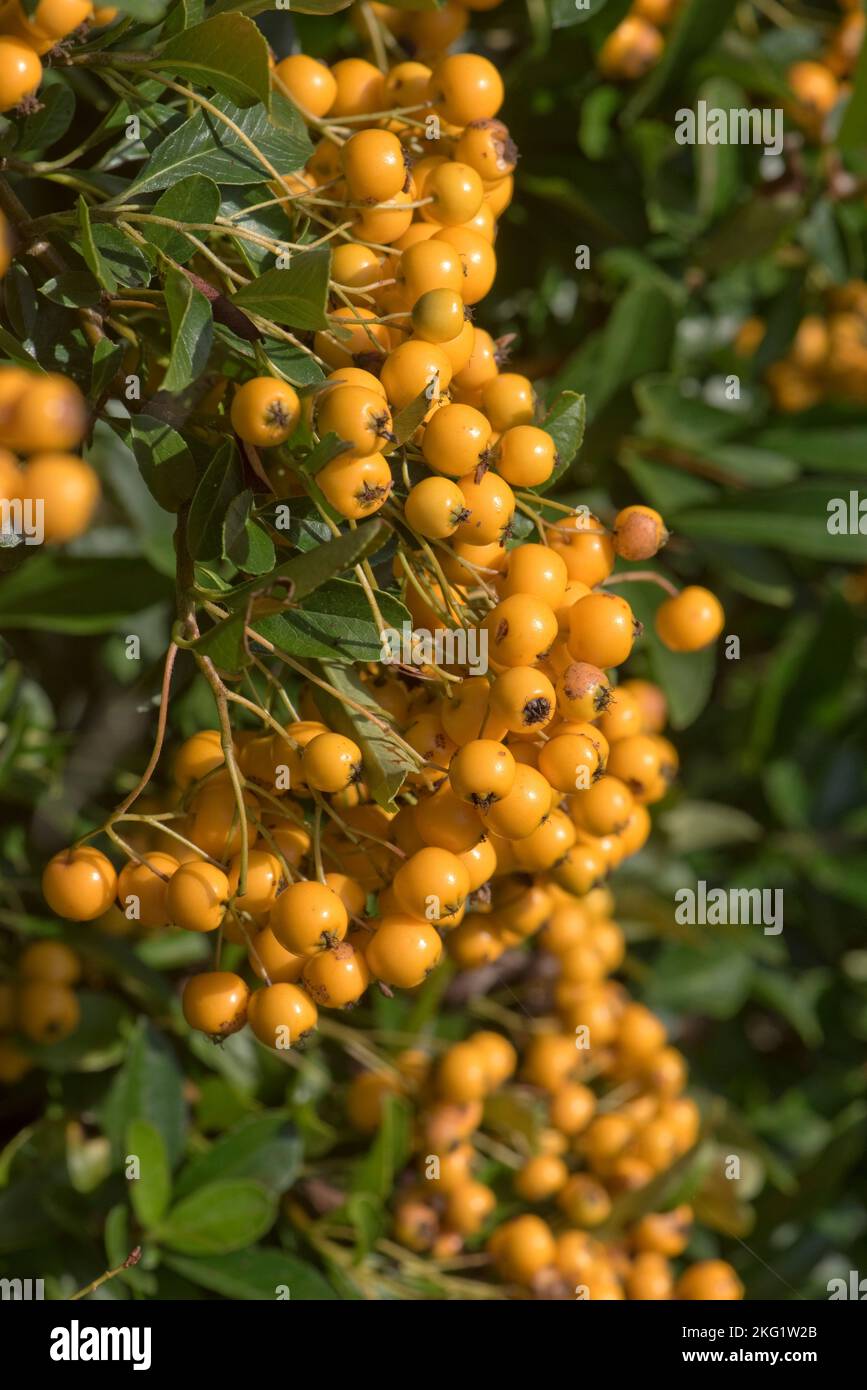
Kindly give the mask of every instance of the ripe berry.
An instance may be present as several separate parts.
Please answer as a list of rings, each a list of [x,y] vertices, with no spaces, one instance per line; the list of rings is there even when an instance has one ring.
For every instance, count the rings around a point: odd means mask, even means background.
[[[158,852],[153,852],[144,856],[141,862],[130,861],[122,868],[117,881],[117,895],[119,903],[141,926],[150,928],[166,926],[170,920],[167,902],[167,892],[170,879],[178,869],[178,861],[174,856]]]
[[[634,798],[627,785],[616,777],[604,775],[587,789],[577,792],[569,801],[570,811],[576,824],[593,836],[606,836],[618,833],[626,824],[634,804]]]
[[[447,404],[434,413],[425,428],[422,444],[422,449],[426,462],[437,472],[461,479],[472,474],[486,455],[491,435],[491,428],[485,416],[471,406],[456,404]],[[465,522],[470,534],[461,537],[472,544],[486,544],[478,539],[471,515]],[[499,532],[489,539],[499,540]]]
[[[504,598],[516,593],[530,594],[542,599],[554,610],[558,609],[563,600],[567,584],[567,570],[562,557],[551,547],[525,542],[509,553],[507,574],[500,586],[500,593]]]
[[[316,474],[316,481],[326,499],[341,516],[353,520],[362,519],[379,510],[389,498],[393,481],[389,463],[381,453],[376,452],[364,457],[341,455],[333,459]]]
[[[246,1022],[249,990],[245,983],[238,975],[224,971],[209,971],[190,977],[185,984],[182,999],[182,1007],[185,1019],[190,1027],[220,1040],[240,1030]]]
[[[566,564],[570,580],[582,582],[590,589],[602,583],[614,569],[615,555],[613,541],[597,517],[587,512],[578,512],[550,529],[548,533],[548,543],[559,551]]]
[[[194,734],[183,743],[176,754],[173,766],[173,775],[178,787],[183,790],[223,764],[224,760],[220,732],[215,729],[207,729]]]
[[[529,424],[518,424],[506,429],[498,442],[496,460],[497,469],[508,481],[518,487],[527,488],[539,486],[550,478],[557,464],[558,456],[553,438],[544,430]]]
[[[318,791],[328,793],[336,793],[360,780],[362,768],[362,754],[356,743],[342,735],[330,732],[317,735],[304,749],[302,759],[303,774],[308,785]]]
[[[680,1277],[675,1287],[674,1295],[677,1299],[694,1301],[699,1300],[734,1301],[742,1299],[744,1294],[744,1287],[732,1267],[727,1262],[719,1260],[707,1260],[690,1265]]]
[[[104,854],[86,845],[58,852],[47,864],[42,876],[42,893],[49,907],[60,917],[73,921],[90,921],[102,915],[112,906],[117,888],[117,873]]]
[[[578,1135],[586,1128],[593,1116],[596,1105],[595,1095],[588,1087],[576,1082],[567,1082],[555,1092],[550,1101],[549,1114],[550,1122],[558,1130],[570,1137]]]
[[[486,829],[506,839],[515,840],[526,838],[536,830],[551,810],[552,793],[549,784],[537,770],[524,764],[516,763],[514,781],[510,792],[502,799],[482,809]]]
[[[471,122],[466,128],[455,146],[455,158],[471,166],[487,184],[498,181],[513,173],[517,163],[518,155],[517,147],[510,137],[507,126],[500,120],[489,118]]]
[[[592,1228],[605,1222],[610,1214],[612,1206],[611,1200],[604,1186],[594,1178],[586,1174],[573,1174],[561,1190],[558,1197],[558,1203],[570,1222],[582,1228]]]
[[[558,713],[579,721],[592,720],[605,711],[611,700],[611,687],[603,671],[585,662],[573,662],[558,679],[556,687],[557,693]]]
[[[303,970],[303,982],[307,991],[320,1007],[343,1008],[358,1001],[364,993],[370,981],[370,975],[364,955],[345,941],[309,959]]]
[[[440,344],[453,340],[463,329],[467,322],[463,300],[457,291],[445,287],[426,291],[412,306],[412,325],[415,336],[425,341]]]
[[[435,922],[456,913],[462,906],[467,896],[469,877],[465,867],[453,852],[432,845],[418,851],[401,865],[393,879],[394,892],[401,908],[415,918]]]
[[[654,557],[665,545],[668,539],[668,533],[661,515],[650,507],[636,505],[624,508],[616,516],[613,531],[614,543],[617,554],[626,561],[643,561]]]
[[[448,1226],[462,1235],[468,1236],[477,1235],[496,1207],[496,1197],[492,1189],[479,1181],[467,1180],[456,1185],[448,1192],[445,1209],[445,1219]]]
[[[490,241],[483,235],[464,225],[445,226],[437,236],[457,251],[463,277],[460,288],[465,304],[475,305],[488,294],[494,282],[497,265],[496,255]]]
[[[556,866],[553,875],[556,883],[570,893],[582,896],[603,883],[608,873],[608,866],[604,856],[600,849],[588,843],[576,843],[564,858],[562,862]]]
[[[491,722],[501,721],[504,731],[522,734],[540,731],[553,719],[556,708],[556,693],[551,681],[541,672],[529,666],[516,665],[498,675],[491,689],[490,698]]]
[[[421,209],[423,219],[446,227],[459,225],[467,222],[476,215],[482,204],[484,189],[481,177],[471,166],[454,161],[444,161],[432,170],[425,184],[425,196],[433,199],[432,203],[428,204]]]
[[[454,755],[449,765],[449,780],[453,791],[461,800],[470,802],[481,809],[487,809],[493,802],[501,799],[510,792],[515,780],[516,766],[514,757],[504,745],[489,739],[478,739],[467,744]]]
[[[81,963],[75,951],[60,941],[46,939],[33,942],[23,951],[18,961],[18,973],[21,979],[73,986],[78,982],[81,974]]]
[[[525,1214],[513,1219],[498,1229],[488,1247],[498,1271],[504,1279],[529,1287],[535,1277],[554,1263],[556,1252],[555,1239],[547,1223],[535,1215]]]
[[[488,633],[491,658],[500,666],[530,666],[545,656],[557,637],[557,622],[551,607],[542,600],[526,594],[514,594],[496,605],[486,617],[482,627]]]
[[[333,118],[370,114],[383,110],[383,75],[372,63],[360,58],[347,58],[335,63],[331,70],[337,88],[335,98],[327,113]]]
[[[617,594],[591,593],[577,601],[570,609],[568,649],[575,661],[588,663],[603,668],[620,665],[627,659],[632,649],[637,626],[630,605]]]
[[[484,545],[496,542],[503,544],[510,534],[516,505],[514,495],[508,483],[492,471],[488,469],[478,481],[476,473],[469,473],[459,479],[459,485],[469,516],[461,524],[456,532],[456,539],[472,545]],[[455,405],[454,409],[470,409]]]
[[[333,369],[351,367],[356,356],[361,357],[386,352],[390,345],[390,336],[386,325],[370,321],[376,319],[374,312],[362,305],[353,304],[329,311],[329,318],[333,326],[341,331],[339,338],[327,330],[319,330],[314,336],[314,351]],[[375,240],[382,241],[381,235]]]
[[[412,854],[425,845],[449,851],[456,856],[463,855],[477,844],[480,831],[478,820],[473,805],[466,799],[459,798],[446,780],[432,795],[420,800],[414,809],[413,825],[421,844],[409,849]]]
[[[311,879],[290,884],[277,898],[271,913],[270,925],[277,939],[285,949],[296,955],[311,956],[343,939],[348,927],[348,914],[341,900],[331,888]]]
[[[75,1031],[80,1020],[80,1007],[75,994],[67,985],[43,979],[31,979],[23,982],[18,992],[16,1013],[20,1031],[32,1042],[45,1045],[58,1042]]]
[[[397,988],[413,988],[420,984],[439,961],[442,951],[442,941],[432,924],[411,917],[387,916],[382,919],[374,935],[365,950],[366,963],[373,977]]]
[[[410,308],[425,294],[433,290],[446,288],[461,293],[464,279],[462,265],[456,248],[437,236],[416,243],[402,253],[397,270],[397,279],[405,294]]]
[[[248,958],[252,969],[259,978],[274,983],[293,983],[300,979],[307,958],[294,955],[286,950],[277,940],[270,927],[266,927],[251,935],[248,944]]]
[[[42,79],[42,65],[33,48],[27,42],[3,34],[0,38],[0,111],[6,112],[16,107],[37,91]]]
[[[327,116],[337,95],[337,82],[328,67],[323,63],[305,54],[300,53],[288,56],[275,66],[274,76],[286,90],[294,103],[301,109],[302,113],[317,118]]]
[[[687,1205],[681,1205],[665,1213],[650,1213],[641,1218],[631,1232],[632,1241],[636,1249],[643,1252],[654,1252],[672,1258],[681,1254],[689,1242],[693,1222],[692,1209]]]
[[[562,1189],[568,1179],[568,1170],[562,1159],[552,1154],[538,1154],[528,1160],[515,1176],[514,1183],[516,1194],[528,1202],[534,1203],[546,1201]]]
[[[599,740],[595,736],[597,731],[588,725],[585,733],[559,733],[551,737],[539,753],[539,769],[553,787],[565,794],[587,789],[599,773],[603,765]]]
[[[475,121],[490,119],[496,115],[502,104],[504,93],[502,79],[493,64],[486,59],[475,54],[463,53],[449,55],[441,60],[434,69],[429,86],[429,96],[441,116],[452,124],[464,127]]]
[[[166,906],[169,921],[186,930],[206,932],[218,929],[224,917],[225,905],[229,896],[229,881],[227,875],[215,865],[202,861],[192,860],[182,865],[173,873],[166,890]]]
[[[246,382],[235,391],[230,412],[232,426],[239,438],[257,448],[275,447],[285,442],[294,431],[300,417],[300,401],[293,387],[277,378],[257,377]]]
[[[460,970],[471,970],[497,960],[504,950],[504,946],[490,914],[469,914],[454,930],[448,933],[446,947],[449,955]]]
[[[459,1105],[481,1100],[488,1092],[490,1085],[486,1059],[483,1051],[475,1046],[473,1039],[452,1045],[441,1059],[437,1072],[437,1090],[445,1100]]]
[[[462,492],[456,483],[444,477],[427,477],[410,489],[404,505],[405,519],[412,529],[427,539],[442,539],[453,534],[468,515]]]
[[[383,443],[393,440],[390,411],[378,392],[353,385],[339,385],[322,393],[319,398],[316,414],[316,426],[321,438],[332,432],[349,447],[339,457],[367,457],[379,450]]]
[[[282,1050],[304,1039],[316,1026],[318,1016],[316,1007],[307,993],[296,985],[289,983],[279,983],[261,987],[250,996],[247,1012],[248,1020],[255,1037],[267,1047]]]
[[[98,477],[92,468],[83,460],[74,455],[65,453],[41,453],[29,459],[21,477],[20,496],[43,504],[44,539],[48,543],[64,543],[82,534],[88,526],[99,500],[101,491]]]
[[[657,634],[664,645],[674,652],[694,652],[707,646],[717,638],[722,631],[725,619],[722,607],[715,595],[700,586],[688,586],[677,595],[664,601],[656,612],[655,627]]]
[[[359,131],[351,136],[341,148],[341,165],[353,199],[361,201],[384,202],[394,197],[404,186],[408,177],[403,148],[397,137],[389,131],[374,128]]]
[[[196,791],[190,806],[193,817],[190,839],[213,858],[224,861],[240,851],[242,836],[234,791],[226,775],[225,780],[215,776]],[[257,810],[257,802],[252,793],[244,791],[244,800],[248,812],[247,841],[251,847],[257,834],[252,818]]]
[[[663,37],[654,26],[638,16],[628,16],[611,31],[600,49],[597,59],[599,68],[603,75],[614,80],[638,80],[658,62],[664,47]]]
[[[391,351],[382,368],[381,379],[394,412],[400,411],[417,399],[423,392],[433,404],[448,389],[452,373],[451,362],[441,346],[411,339]]]
[[[230,863],[228,878],[228,890],[239,910],[250,914],[258,925],[267,919],[278,892],[283,873],[279,860],[271,850],[263,848],[250,849],[248,857],[246,887],[243,895],[238,895],[240,875],[240,855],[234,855]]]

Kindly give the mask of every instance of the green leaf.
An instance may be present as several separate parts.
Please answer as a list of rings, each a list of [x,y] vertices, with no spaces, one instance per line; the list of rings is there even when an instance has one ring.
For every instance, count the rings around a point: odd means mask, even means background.
[[[199,1188],[174,1206],[153,1233],[156,1239],[171,1250],[187,1255],[206,1255],[221,1254],[244,1249],[253,1244],[271,1228],[277,1215],[276,1198],[259,1183],[247,1180],[229,1178],[217,1180]]]
[[[68,308],[92,308],[100,304],[102,296],[100,284],[88,271],[71,271],[44,281],[38,291],[53,303]]]
[[[199,110],[162,141],[139,176],[125,192],[125,199],[170,187],[194,173],[209,178],[219,185],[267,184],[270,174],[250,148],[253,144],[280,173],[288,173],[301,168],[313,150],[299,112],[275,93],[270,116],[259,104],[245,110],[220,97],[213,104],[231,123],[231,127],[210,113]]]
[[[91,394],[94,400],[99,401],[110,389],[122,365],[124,357],[124,348],[107,338],[100,338],[95,345],[92,359]]]
[[[217,1140],[206,1152],[192,1158],[181,1171],[176,1184],[176,1195],[178,1199],[218,1179],[249,1179],[260,1183],[277,1197],[293,1185],[297,1177],[301,1160],[301,1142],[286,1113],[278,1111],[244,1119],[233,1131]]]
[[[351,737],[362,749],[366,782],[375,801],[384,808],[392,808],[394,799],[415,764],[389,734],[364,714],[343,704],[341,700],[322,692],[316,694],[330,727]],[[352,669],[322,662],[321,667],[325,679],[341,694],[348,696],[381,721],[382,711],[366,686],[359,681]]]
[[[431,402],[426,391],[422,391],[417,397],[395,415],[392,422],[392,431],[395,436],[395,443],[383,451],[388,454],[395,448],[406,442],[415,432],[424,419],[431,407]]]
[[[188,519],[187,536],[190,552],[195,559],[212,559],[221,555],[223,540],[223,522],[230,503],[243,489],[240,461],[234,441],[227,439],[220,447],[199,483],[192,500]]]
[[[15,145],[15,156],[19,157],[25,154],[41,152],[57,144],[70,128],[75,111],[75,93],[63,80],[49,83],[44,81],[39,93],[40,109],[15,122],[17,138]]]
[[[666,943],[657,955],[647,994],[647,1001],[651,1008],[706,1015],[715,1019],[730,1019],[740,1010],[749,996],[755,964],[731,932],[755,932],[755,927],[727,929],[709,926],[698,926],[686,929],[699,940],[694,944]]]
[[[741,149],[737,144],[717,145],[706,144],[695,145],[696,193],[697,208],[704,225],[710,223],[727,211],[738,195],[741,167]],[[740,86],[724,77],[711,77],[700,85],[696,100],[707,102],[708,109],[738,110],[749,106],[746,94]]]
[[[101,255],[96,245],[93,233],[88,205],[83,196],[80,195],[77,201],[77,210],[82,254],[88,267],[103,289],[112,294],[118,288],[118,282],[110,266]]]
[[[280,324],[307,330],[317,330],[327,327],[326,309],[330,271],[331,254],[329,248],[323,247],[313,251],[295,253],[286,269],[272,268],[234,294],[232,301],[236,306]]]
[[[229,1299],[242,1301],[287,1298],[291,1301],[323,1301],[337,1299],[335,1291],[320,1272],[313,1266],[296,1256],[284,1251],[254,1248],[230,1254],[196,1258],[168,1254],[164,1258],[165,1263],[179,1274],[201,1287]]]
[[[115,287],[147,286],[152,276],[151,266],[138,246],[121,229],[106,223],[94,223],[89,230],[104,280],[113,279]],[[84,247],[79,243],[79,248],[84,256]]]
[[[175,1166],[183,1151],[186,1127],[186,1109],[183,1097],[183,1079],[172,1051],[162,1034],[146,1019],[140,1019],[128,1042],[125,1060],[114,1081],[102,1108],[102,1125],[111,1140],[116,1159],[121,1160],[128,1126],[135,1118],[149,1121],[161,1135],[171,1165]]]
[[[735,208],[698,247],[696,257],[698,264],[710,275],[721,272],[747,259],[755,260],[771,251],[794,230],[803,216],[803,203],[799,196],[787,191],[776,196],[758,195],[746,203]]]
[[[182,392],[206,370],[213,339],[213,316],[210,302],[190,281],[185,274],[169,266],[164,281],[165,300],[170,323],[172,343],[170,359],[161,386],[162,390],[174,393]]]
[[[158,1224],[167,1209],[171,1195],[171,1176],[166,1148],[159,1130],[145,1119],[135,1118],[128,1125],[126,1133],[126,1161],[133,1155],[138,1159],[139,1177],[130,1180],[130,1199],[137,1219],[146,1230]]]
[[[382,649],[382,640],[378,626],[374,621],[363,589],[357,582],[335,579],[320,586],[296,608],[291,608],[280,614],[254,621],[253,627],[278,649],[297,657],[316,658],[353,664],[378,660]],[[396,598],[384,592],[378,592],[377,601],[384,623],[399,630],[404,622],[411,623],[410,613]]]
[[[171,598],[171,585],[139,558],[115,557],[80,558],[48,551],[28,559],[14,573],[6,575],[0,590],[0,627],[84,634],[109,631],[120,621],[158,602]]]
[[[591,421],[623,389],[645,375],[668,368],[674,340],[677,307],[670,293],[648,278],[634,282],[621,293],[601,334],[583,351],[568,362],[555,379],[552,389],[575,388],[586,393],[588,414]]]
[[[259,575],[269,573],[275,565],[275,548],[270,536],[252,517],[253,493],[248,489],[230,504],[223,527],[223,556],[234,564],[236,568],[246,573]]]
[[[760,432],[751,440],[756,447],[769,450],[789,458],[811,470],[823,472],[862,474],[867,453],[867,427],[855,416],[848,422],[812,424],[813,415],[809,420],[799,417],[798,424],[776,424]]]
[[[679,802],[676,806],[660,815],[659,822],[667,837],[672,851],[678,855],[728,845],[755,842],[761,838],[763,831],[761,825],[751,816],[739,808],[718,803],[690,799]]]
[[[242,108],[260,104],[267,108],[270,102],[270,84],[267,46],[264,37],[252,20],[241,14],[215,15],[194,27],[182,30],[152,56],[150,62],[154,68],[175,74],[200,86],[209,87]]]
[[[864,144],[864,133],[867,126],[867,45],[862,43],[853,81],[853,89],[835,143],[842,150],[862,151]]]
[[[354,531],[349,531],[330,541],[285,562],[275,569],[271,578],[291,581],[293,600],[298,603],[329,580],[337,577],[380,549],[390,536],[391,530],[383,520],[375,518],[358,525]],[[262,580],[254,580],[235,589],[229,599],[231,606],[245,608],[248,596],[262,590]]]
[[[532,490],[541,494],[549,491],[566,472],[577,455],[583,442],[587,415],[586,398],[572,391],[564,391],[556,397],[541,426],[554,440],[557,450],[557,461],[551,477],[543,484]]]
[[[165,510],[174,511],[192,496],[195,486],[195,462],[185,442],[179,434],[163,421],[141,414],[132,417],[129,423],[128,440],[146,484],[153,497]]]
[[[829,530],[830,508],[837,502],[848,514],[849,504],[849,489],[810,480],[779,491],[747,493],[723,498],[713,507],[678,513],[668,519],[672,529],[694,538],[758,544],[793,554],[843,563],[867,563],[867,533],[835,534]]]
[[[166,190],[157,200],[151,211],[152,215],[164,218],[173,223],[173,228],[149,223],[142,224],[140,230],[149,242],[177,262],[184,264],[195,254],[196,248],[183,233],[183,224],[213,224],[220,210],[221,202],[220,190],[213,180],[198,174],[192,174]]]
[[[406,1164],[411,1148],[410,1108],[402,1098],[390,1094],[385,1096],[379,1126],[368,1153],[357,1163],[352,1176],[352,1190],[356,1193],[370,1194],[385,1202],[392,1193],[396,1176]]]

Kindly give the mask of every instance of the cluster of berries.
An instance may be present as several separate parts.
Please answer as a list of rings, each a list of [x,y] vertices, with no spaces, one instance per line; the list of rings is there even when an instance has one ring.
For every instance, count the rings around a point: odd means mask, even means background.
[[[71,451],[80,445],[87,427],[87,409],[77,385],[61,374],[32,372],[21,367],[0,366],[0,502],[11,517],[23,502],[40,507],[42,535],[46,543],[62,543],[74,539],[87,528],[100,497],[99,479],[90,465]],[[25,458],[24,467],[20,466],[17,454]]]
[[[119,12],[113,7],[94,7],[90,0],[39,0],[32,14],[28,13],[19,0],[4,0],[0,7],[0,111],[5,112],[18,108],[24,112],[37,109],[36,96],[43,77],[42,57],[49,54],[84,25],[104,26],[113,22]]]
[[[765,378],[777,410],[789,414],[809,409],[826,401],[861,404],[867,401],[867,282],[853,281],[828,291],[822,305],[801,320],[786,355],[768,367]],[[741,325],[735,345],[740,355],[750,357],[759,349],[766,332],[766,325],[762,319],[753,316]]]
[[[7,1084],[18,1082],[33,1066],[33,1060],[12,1035],[17,1034],[28,1043],[43,1045],[59,1042],[74,1032],[80,1022],[80,1008],[74,988],[81,978],[81,962],[75,951],[59,940],[46,938],[35,941],[24,949],[18,960],[14,979],[0,981],[0,1082]]]
[[[486,1029],[449,1046],[437,1059],[419,1047],[399,1054],[384,1069],[363,1071],[350,1082],[344,1101],[349,1124],[366,1135],[379,1129],[388,1096],[399,1096],[414,1109],[413,1161],[398,1186],[393,1215],[394,1237],[409,1249],[446,1262],[484,1243],[496,1274],[520,1295],[547,1299],[738,1299],[744,1291],[731,1266],[717,1259],[689,1264],[678,1273],[670,1262],[683,1253],[691,1236],[692,1212],[683,1206],[635,1217],[622,1209],[633,1194],[665,1174],[694,1147],[700,1132],[699,1110],[684,1093],[688,1073],[683,1055],[668,1043],[663,1023],[608,976],[623,963],[624,936],[611,917],[612,898],[605,888],[578,898],[552,883],[539,880],[490,913],[492,924],[508,922],[514,940],[536,934],[545,995],[535,1003],[543,1009],[525,1029],[521,1054],[505,1035]],[[537,1209],[512,1217],[515,1203]]]

